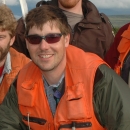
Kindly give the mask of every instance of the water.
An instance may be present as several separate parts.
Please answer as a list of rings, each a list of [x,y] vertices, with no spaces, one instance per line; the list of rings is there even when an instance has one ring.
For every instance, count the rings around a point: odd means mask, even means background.
[[[114,27],[120,27],[124,25],[125,25],[125,24],[130,22],[130,15],[112,15],[108,16],[110,20]]]

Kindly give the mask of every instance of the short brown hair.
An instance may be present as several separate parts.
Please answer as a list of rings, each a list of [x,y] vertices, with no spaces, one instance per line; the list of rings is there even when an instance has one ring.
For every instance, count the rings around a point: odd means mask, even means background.
[[[12,12],[6,5],[2,4],[0,4],[0,29],[1,31],[8,30],[10,32],[10,36],[13,37],[15,34],[16,27],[17,25],[17,21]]]
[[[70,33],[70,27],[68,23],[67,18],[60,8],[54,6],[48,5],[44,5],[33,9],[30,11],[29,12],[26,17],[25,19],[26,27],[26,35],[27,35],[31,27],[32,28],[34,26],[35,26],[40,29],[42,29],[42,27],[45,23],[49,21],[53,27],[53,25],[57,27],[58,27],[63,35],[66,35]]]

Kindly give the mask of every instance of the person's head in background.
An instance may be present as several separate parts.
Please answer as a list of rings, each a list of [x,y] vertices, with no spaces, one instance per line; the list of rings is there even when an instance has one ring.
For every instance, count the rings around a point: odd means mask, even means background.
[[[3,66],[6,59],[6,57],[10,47],[13,43],[15,39],[15,30],[17,25],[17,21],[12,12],[6,5],[2,4],[0,4],[0,67]]]
[[[85,5],[87,0],[50,0],[51,3],[53,3],[53,5],[57,6],[63,10],[66,11],[77,14],[83,15],[82,6]],[[36,4],[36,8],[37,7],[47,4],[45,3],[50,1],[49,0],[47,1],[40,1]]]
[[[67,18],[66,17],[64,13],[59,8],[52,6],[48,5],[44,5],[29,11],[25,19],[26,27],[26,41],[27,47],[29,51],[32,60],[44,73],[44,77],[47,72],[57,72],[57,75],[61,76],[65,68],[66,62],[66,48],[69,44],[70,36],[70,27],[68,24]]]
[[[71,12],[78,14],[82,14],[82,0],[58,0],[58,4],[61,9]]]

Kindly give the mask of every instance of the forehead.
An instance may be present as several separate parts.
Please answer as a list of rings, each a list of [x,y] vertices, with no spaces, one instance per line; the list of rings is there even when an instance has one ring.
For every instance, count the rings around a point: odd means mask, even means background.
[[[7,30],[0,29],[0,35],[9,35],[11,33]]]
[[[38,26],[34,25],[31,29],[30,27],[29,34],[41,33],[46,34],[55,32],[56,33],[60,33],[61,32],[59,28],[55,22],[48,22],[46,23],[41,26]]]

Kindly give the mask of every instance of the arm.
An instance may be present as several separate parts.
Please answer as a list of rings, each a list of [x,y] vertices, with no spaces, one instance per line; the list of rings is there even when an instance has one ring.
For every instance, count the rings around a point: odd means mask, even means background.
[[[102,77],[95,85],[94,88],[94,103],[95,113],[101,125],[106,127],[109,130],[130,130],[130,102],[129,104],[130,98],[130,90],[127,85],[113,70],[109,68],[105,65],[101,65],[99,68],[99,69],[103,76]]]
[[[12,85],[9,90],[3,102],[0,106],[0,130],[27,130],[27,128],[23,122],[22,121],[22,116],[19,110],[18,111],[17,96],[16,91],[13,85]]]

